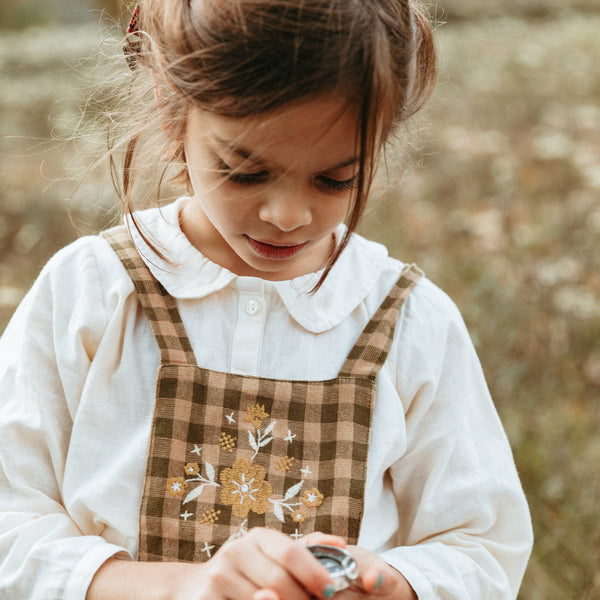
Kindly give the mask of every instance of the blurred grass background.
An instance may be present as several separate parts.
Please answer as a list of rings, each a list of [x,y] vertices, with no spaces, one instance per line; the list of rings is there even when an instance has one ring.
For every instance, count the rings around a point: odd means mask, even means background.
[[[369,211],[361,231],[387,244],[393,256],[418,263],[458,304],[470,329],[511,442],[533,514],[536,544],[519,598],[523,600],[598,600],[600,595],[600,289],[600,7],[595,0],[445,0],[431,9],[441,24],[437,31],[441,67],[438,88],[423,118],[411,127],[419,139],[416,162]],[[119,37],[110,24],[128,19],[117,1],[87,0],[1,0],[0,15],[0,332],[48,257],[79,234],[104,228],[116,203],[107,172],[94,172],[70,202],[75,185],[72,175],[89,160],[90,142],[57,142],[56,137],[67,136],[81,117],[81,106],[101,37]],[[74,228],[69,213],[85,227]]]

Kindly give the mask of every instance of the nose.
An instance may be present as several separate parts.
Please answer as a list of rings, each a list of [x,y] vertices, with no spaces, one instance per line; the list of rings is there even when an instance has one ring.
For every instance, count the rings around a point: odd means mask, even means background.
[[[259,210],[259,218],[263,221],[267,222],[275,226],[280,230],[284,232],[290,232],[295,230],[312,222],[311,201],[310,195],[307,190],[285,190],[274,186],[270,193],[264,198]]]

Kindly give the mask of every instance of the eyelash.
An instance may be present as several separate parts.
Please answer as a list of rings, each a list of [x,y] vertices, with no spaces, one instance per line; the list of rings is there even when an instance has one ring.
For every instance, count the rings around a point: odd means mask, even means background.
[[[337,192],[346,192],[354,190],[357,184],[358,178],[356,175],[351,178],[347,180],[343,181],[335,180],[321,176],[317,178],[321,184],[325,186],[329,190]]]
[[[218,168],[221,173],[231,182],[240,185],[255,185],[265,182],[269,175],[268,171],[262,171],[254,173],[244,173],[236,172],[223,161],[219,161]],[[341,181],[321,176],[317,176],[317,181],[328,190],[334,192],[347,192],[355,189],[358,177],[356,175],[347,180]]]

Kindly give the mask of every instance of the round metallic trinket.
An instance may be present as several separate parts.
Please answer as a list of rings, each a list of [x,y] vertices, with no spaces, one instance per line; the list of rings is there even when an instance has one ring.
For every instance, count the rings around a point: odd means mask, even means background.
[[[345,550],[333,546],[323,545],[309,545],[307,548],[329,572],[333,580],[336,591],[344,590],[355,583],[359,575],[357,563],[350,553]]]

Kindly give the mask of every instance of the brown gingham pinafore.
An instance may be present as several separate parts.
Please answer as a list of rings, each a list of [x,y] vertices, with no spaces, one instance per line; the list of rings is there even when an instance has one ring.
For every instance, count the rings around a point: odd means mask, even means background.
[[[414,266],[407,267],[359,337],[336,378],[325,381],[289,381],[238,375],[208,370],[198,367],[175,301],[144,265],[125,227],[117,227],[103,234],[116,252],[133,280],[142,308],[150,321],[161,355],[139,524],[139,561],[206,561],[227,541],[243,535],[254,526],[270,527],[297,538],[313,531],[337,534],[353,545],[357,542],[363,511],[369,437],[376,377],[389,352],[399,311],[422,273]]]

